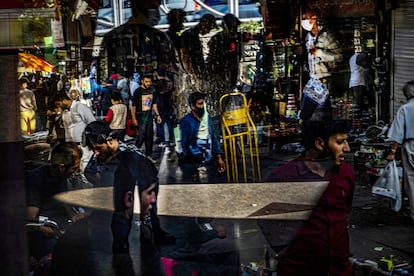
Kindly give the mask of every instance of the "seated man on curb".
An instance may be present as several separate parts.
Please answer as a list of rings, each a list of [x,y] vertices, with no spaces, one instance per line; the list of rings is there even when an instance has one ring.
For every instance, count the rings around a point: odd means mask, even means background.
[[[113,215],[111,227],[113,235],[113,254],[129,253],[129,247],[128,238],[131,227],[133,211],[133,193],[136,184],[142,194],[141,183],[144,179],[151,178],[156,183],[154,191],[157,195],[159,185],[157,176],[158,172],[155,166],[151,161],[141,154],[135,146],[121,143],[105,122],[96,121],[88,125],[85,129],[83,143],[94,151],[94,156],[91,160],[85,172],[86,176],[90,179],[95,178],[96,186],[114,186],[114,207],[115,211]],[[150,211],[150,217],[154,235],[155,242],[158,246],[162,244],[175,243],[175,238],[169,235],[161,229],[155,202]]]
[[[180,162],[197,162],[201,163],[210,161],[209,146],[211,144],[211,153],[217,163],[217,168],[220,173],[224,172],[225,168],[225,164],[222,158],[219,141],[215,139],[211,139],[211,143],[207,137],[218,137],[212,134],[213,129],[211,126],[211,118],[205,112],[205,99],[206,95],[200,92],[193,92],[189,97],[189,104],[191,108],[191,112],[186,115],[180,120],[181,142],[182,151],[179,155]],[[206,139],[199,139],[201,131],[207,131]],[[203,126],[203,122],[207,122],[207,126]],[[208,116],[207,119],[203,117]]]

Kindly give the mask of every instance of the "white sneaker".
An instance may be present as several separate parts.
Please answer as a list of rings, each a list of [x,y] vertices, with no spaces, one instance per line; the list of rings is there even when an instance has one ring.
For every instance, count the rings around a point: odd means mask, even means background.
[[[163,142],[159,144],[158,147],[163,148],[167,147],[169,144],[170,143],[164,142]]]

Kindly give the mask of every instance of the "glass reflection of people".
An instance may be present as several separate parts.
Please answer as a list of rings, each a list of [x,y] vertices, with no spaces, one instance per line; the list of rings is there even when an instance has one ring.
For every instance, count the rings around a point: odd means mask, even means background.
[[[126,145],[119,140],[106,123],[100,121],[96,121],[88,125],[85,130],[84,137],[84,141],[88,147],[94,150],[95,155],[91,160],[84,174],[97,186],[114,186],[114,205],[115,211],[113,215],[111,227],[113,234],[113,254],[129,254],[129,245],[128,238],[131,227],[133,210],[133,192],[136,184],[137,184],[141,195],[146,180],[151,179],[152,183],[156,183],[154,191],[158,193],[158,180],[157,176],[158,172],[154,164],[144,156],[138,152],[138,149],[133,145]],[[158,245],[175,242],[175,238],[169,235],[161,228],[159,219],[156,212],[155,202],[150,210],[150,216],[146,216],[145,220],[151,223],[155,243]]]
[[[28,89],[29,81],[25,76],[19,80],[20,88],[19,94],[20,96],[20,103],[21,125],[21,130],[23,135],[28,134],[34,133],[36,130],[36,121],[35,117],[37,108],[36,100],[34,92],[32,90]]]
[[[241,47],[240,34],[238,31],[238,26],[242,23],[237,17],[232,14],[225,14],[222,19],[222,25],[223,31],[219,32],[212,37],[209,43],[208,66],[211,74],[221,77],[226,82],[230,84],[230,87],[235,87],[238,80],[239,72],[239,63],[241,56]]]
[[[293,233],[290,233],[290,244],[282,249],[272,243],[272,248],[279,252],[278,275],[283,276],[320,275],[352,275],[351,266],[349,259],[350,254],[347,218],[351,210],[355,183],[355,177],[353,167],[345,162],[346,154],[351,151],[347,141],[347,134],[350,129],[349,121],[339,120],[341,121],[306,121],[303,125],[302,142],[305,150],[301,156],[273,170],[268,177],[268,181],[276,182],[291,181],[329,181],[328,186],[316,204],[308,219],[304,221],[300,227],[291,229]],[[268,241],[277,239],[273,235],[278,232],[264,228],[275,227],[276,224],[268,224],[264,223],[260,226],[268,233]]]
[[[302,27],[307,32],[305,38],[305,44],[307,51],[308,58],[307,61],[307,69],[309,73],[309,78],[319,80],[326,85],[329,91],[331,79],[331,72],[337,65],[337,63],[342,61],[342,49],[341,49],[338,41],[332,32],[328,31],[326,27],[320,24],[320,13],[315,9],[310,9],[303,14]],[[322,116],[322,118],[331,118],[331,103],[330,104],[329,94],[326,101],[321,103],[310,100],[310,99],[304,95],[301,108],[300,119],[307,120],[313,116],[315,111],[318,111],[318,115]]]
[[[208,45],[211,38],[217,31],[217,26],[215,17],[211,14],[204,14],[197,25],[184,31],[180,37],[181,39],[180,54],[180,60],[184,71],[180,82],[177,87],[177,105],[177,118],[180,119],[189,111],[188,96],[194,91],[204,91],[206,86],[214,86],[211,80],[207,81],[210,75],[207,69],[207,62],[209,50]]]
[[[26,174],[26,210],[28,235],[29,255],[38,262],[44,262],[48,259],[47,255],[52,253],[56,244],[65,232],[65,229],[70,225],[69,221],[76,222],[86,217],[87,215],[82,208],[61,205],[52,197],[59,193],[68,191],[71,188],[69,184],[74,175],[79,171],[81,152],[77,145],[66,143],[59,143],[52,149],[50,163],[42,165],[30,170]],[[49,274],[50,265],[43,265],[33,267],[34,275],[44,275]]]

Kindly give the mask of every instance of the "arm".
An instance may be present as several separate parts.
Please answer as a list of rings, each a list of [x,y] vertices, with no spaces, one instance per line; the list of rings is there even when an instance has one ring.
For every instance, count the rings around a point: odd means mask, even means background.
[[[181,138],[182,153],[180,155],[183,157],[187,156],[187,152],[189,147],[189,144],[190,126],[187,120],[181,120],[180,124]]]
[[[79,114],[84,122],[87,124],[88,124],[92,122],[96,121],[96,120],[90,108],[84,104],[78,102],[77,107]]]
[[[394,160],[395,159],[395,155],[397,150],[399,146],[399,144],[398,143],[394,141],[392,144],[390,151],[387,156],[386,159],[390,161]]]
[[[110,108],[108,111],[106,116],[104,120],[105,120],[106,123],[110,123],[112,120],[114,116],[114,113],[112,109]]]
[[[398,111],[394,120],[391,125],[390,129],[388,131],[388,139],[393,142],[389,153],[386,158],[386,159],[390,161],[395,159],[395,154],[399,146],[403,143],[405,136],[405,110],[403,106],[398,110]]]
[[[32,93],[32,98],[33,110],[36,111],[37,111],[37,105],[36,98],[34,93]]]
[[[220,172],[224,172],[225,170],[225,163],[222,157],[222,154],[220,146],[219,139],[220,124],[217,122],[213,122],[213,120],[209,117],[208,125],[211,138],[212,149],[212,153],[216,160],[218,164],[218,171]]]
[[[136,107],[137,106],[133,105],[132,104],[131,111],[132,124],[136,126],[138,125],[136,117]]]
[[[137,96],[139,88],[137,88],[134,92],[134,93],[131,99],[132,104],[131,107],[131,115],[132,123],[134,126],[138,126],[138,124],[136,116],[137,109],[136,109],[138,94]]]
[[[156,120],[159,125],[162,121],[162,119],[159,112],[158,107],[156,103],[153,104],[153,109],[156,115]]]

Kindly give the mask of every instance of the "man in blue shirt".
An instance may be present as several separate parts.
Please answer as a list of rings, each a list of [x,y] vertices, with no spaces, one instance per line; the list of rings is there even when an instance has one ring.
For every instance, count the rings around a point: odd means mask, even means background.
[[[412,157],[414,152],[414,120],[412,120],[414,113],[414,81],[409,81],[403,88],[403,92],[408,102],[400,107],[388,132],[388,138],[392,143],[391,149],[387,157],[387,160],[394,160],[397,149],[401,144],[401,155],[403,170],[403,179],[404,189],[409,199],[410,205],[410,216],[413,221],[414,219],[414,162]]]
[[[200,126],[204,116],[209,116],[205,112],[205,97],[206,95],[200,92],[193,92],[189,97],[189,104],[191,108],[191,112],[186,115],[180,120],[181,140],[182,151],[179,156],[181,162],[199,162],[201,163],[207,161],[209,157],[207,153],[206,147],[202,145],[203,141],[199,138]],[[211,152],[217,163],[219,173],[220,172],[224,172],[225,168],[225,164],[222,157],[219,141],[213,133],[213,129],[211,126],[211,118],[207,117],[208,125],[208,137],[211,137]],[[210,143],[207,140],[207,147]]]

